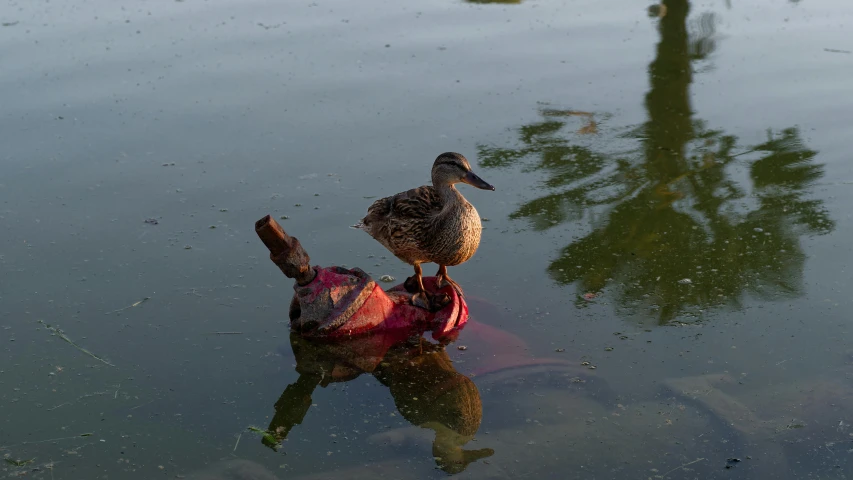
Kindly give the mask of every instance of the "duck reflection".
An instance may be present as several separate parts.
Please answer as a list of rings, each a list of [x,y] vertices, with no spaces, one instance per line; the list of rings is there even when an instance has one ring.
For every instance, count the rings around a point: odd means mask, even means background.
[[[661,32],[656,54],[648,69],[650,85],[645,101],[648,121],[611,139],[612,151],[596,146],[587,135],[600,133],[602,120],[592,113],[542,108],[542,120],[519,128],[519,144],[512,148],[479,147],[480,163],[489,169],[519,165],[546,173],[545,195],[524,203],[509,217],[528,220],[534,230],[547,230],[565,222],[594,218],[592,231],[566,246],[548,268],[549,275],[560,284],[578,284],[577,306],[584,306],[583,292],[597,292],[611,284],[619,304],[629,313],[646,312],[663,324],[717,305],[739,305],[746,293],[765,298],[801,295],[805,256],[798,240],[804,234],[828,234],[835,226],[821,200],[810,198],[810,188],[824,173],[822,165],[816,162],[817,152],[806,146],[797,127],[768,132],[766,142],[747,148],[740,146],[736,136],[710,128],[693,114],[689,95],[694,70],[711,67],[706,63],[716,47],[714,14],[705,13],[688,22],[689,1],[665,0],[653,10]]]
[[[297,381],[287,387],[275,405],[275,413],[268,430],[276,439],[265,438],[263,443],[273,448],[286,437],[292,428],[302,422],[312,403],[311,394],[318,385],[324,387],[332,383],[349,381],[365,373],[371,374],[383,385],[388,387],[400,414],[411,424],[434,431],[435,437],[432,445],[433,455],[439,468],[448,473],[461,473],[470,463],[493,454],[493,449],[468,450],[463,448],[474,436],[480,425],[482,417],[482,405],[478,389],[472,380],[455,370],[443,344],[432,343],[421,336],[398,338],[384,334],[333,343],[306,339],[292,333],[291,344],[297,362],[296,370],[300,375]]]

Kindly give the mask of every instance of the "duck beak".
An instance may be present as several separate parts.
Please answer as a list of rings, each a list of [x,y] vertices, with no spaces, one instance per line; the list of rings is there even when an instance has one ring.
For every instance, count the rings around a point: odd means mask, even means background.
[[[482,179],[477,175],[471,171],[468,171],[464,177],[463,176],[462,182],[473,186],[480,189],[489,190],[495,191],[495,187],[488,183]]]

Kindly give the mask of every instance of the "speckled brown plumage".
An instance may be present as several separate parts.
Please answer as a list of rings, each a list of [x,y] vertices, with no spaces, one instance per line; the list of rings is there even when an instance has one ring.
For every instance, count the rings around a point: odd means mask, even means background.
[[[480,217],[477,211],[453,185],[462,181],[483,189],[495,189],[471,172],[469,163],[461,154],[446,153],[439,156],[434,163],[432,171],[433,186],[423,186],[377,200],[368,209],[368,213],[356,227],[366,231],[402,261],[415,266],[417,279],[420,285],[420,264],[431,262],[440,265],[439,276],[461,293],[461,288],[447,276],[445,267],[458,265],[470,259],[476,251],[480,242],[482,229]]]
[[[480,218],[476,210],[458,191],[453,190],[458,198],[456,202],[443,202],[436,189],[430,186],[423,186],[375,201],[368,209],[368,214],[362,221],[366,231],[401,260],[409,264],[433,262],[442,265],[453,266],[461,264],[471,258],[478,248],[481,236],[481,228]]]

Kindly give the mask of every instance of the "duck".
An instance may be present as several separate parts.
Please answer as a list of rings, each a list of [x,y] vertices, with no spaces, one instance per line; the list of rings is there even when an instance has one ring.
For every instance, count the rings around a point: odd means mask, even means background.
[[[414,280],[410,290],[415,290],[411,300],[413,305],[432,310],[442,306],[436,299],[430,298],[423,285],[421,263],[436,263],[439,267],[436,278],[439,289],[450,285],[460,296],[464,295],[462,288],[447,274],[447,267],[459,265],[469,260],[478,249],[482,232],[481,219],[476,209],[454,185],[464,183],[480,189],[495,191],[495,187],[485,181],[473,172],[469,162],[461,153],[446,152],[439,155],[434,161],[431,172],[432,185],[419,187],[377,200],[367,209],[367,214],[354,228],[364,231],[384,246],[400,260],[414,267]],[[410,285],[412,277],[405,282]]]

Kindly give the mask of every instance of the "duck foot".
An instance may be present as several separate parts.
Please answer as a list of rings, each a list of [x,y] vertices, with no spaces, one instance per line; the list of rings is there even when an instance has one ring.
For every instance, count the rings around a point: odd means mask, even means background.
[[[440,266],[440,267],[436,275],[437,280],[437,284],[440,289],[448,286],[452,286],[452,287],[460,297],[464,296],[463,290],[459,284],[450,278],[447,273],[446,266]]]
[[[411,298],[412,305],[434,312],[438,311],[450,304],[452,299],[449,295],[441,293],[439,294],[431,295],[424,291],[413,294],[412,299]]]
[[[431,303],[426,293],[427,292],[419,292],[414,294],[411,299],[412,305],[428,310],[431,310]]]
[[[452,299],[449,295],[443,293],[439,293],[432,296],[431,301],[431,310],[436,311],[440,310],[449,304],[450,304]]]

